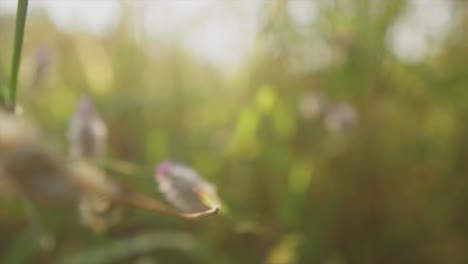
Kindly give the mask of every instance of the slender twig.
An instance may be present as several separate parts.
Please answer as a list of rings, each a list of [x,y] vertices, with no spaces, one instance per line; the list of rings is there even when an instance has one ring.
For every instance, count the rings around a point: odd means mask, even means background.
[[[217,214],[218,212],[218,207],[211,208],[205,211],[195,213],[187,214],[179,213],[174,210],[169,208],[163,204],[153,199],[143,195],[132,192],[126,191],[119,194],[115,199],[121,202],[132,206],[141,208],[146,210],[164,214],[178,217],[189,220],[194,219],[198,219]]]
[[[13,111],[15,110],[17,89],[18,74],[19,70],[21,55],[23,40],[24,31],[27,11],[28,4],[28,0],[18,0],[16,19],[13,56],[12,59],[10,79],[10,94],[9,92],[10,100],[9,100],[11,110]]]
[[[218,214],[219,210],[219,208],[218,207],[214,207],[212,208],[202,212],[187,214],[183,214],[179,215],[186,219],[198,219]]]

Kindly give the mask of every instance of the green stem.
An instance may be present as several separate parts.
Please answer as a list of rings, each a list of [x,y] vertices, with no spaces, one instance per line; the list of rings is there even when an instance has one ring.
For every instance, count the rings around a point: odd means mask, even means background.
[[[10,79],[10,107],[13,112],[15,109],[16,100],[17,84],[19,68],[21,55],[23,39],[26,17],[28,2],[28,0],[18,0],[15,31],[14,46]]]

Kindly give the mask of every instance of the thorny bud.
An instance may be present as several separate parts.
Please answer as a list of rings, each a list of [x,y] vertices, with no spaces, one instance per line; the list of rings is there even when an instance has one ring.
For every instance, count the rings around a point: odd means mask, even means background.
[[[214,185],[201,178],[194,170],[183,165],[164,160],[156,169],[155,178],[159,186],[159,191],[163,193],[168,201],[178,209],[185,213],[192,213],[206,210],[220,206],[220,202]]]

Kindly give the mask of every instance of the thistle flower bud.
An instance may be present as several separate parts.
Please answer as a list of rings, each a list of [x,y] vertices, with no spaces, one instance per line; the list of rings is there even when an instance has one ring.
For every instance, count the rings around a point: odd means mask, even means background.
[[[107,134],[107,129],[105,124],[94,109],[94,105],[88,97],[82,97],[79,102],[71,120],[69,125],[68,136],[70,147],[70,153],[73,158],[86,159],[97,161],[103,159],[105,153]]]
[[[155,178],[159,186],[159,191],[164,194],[165,198],[179,210],[185,213],[191,213],[203,211],[216,207],[219,207],[220,203],[219,199],[217,195],[215,186],[203,179],[193,170],[183,165],[164,160],[157,168],[155,174]]]

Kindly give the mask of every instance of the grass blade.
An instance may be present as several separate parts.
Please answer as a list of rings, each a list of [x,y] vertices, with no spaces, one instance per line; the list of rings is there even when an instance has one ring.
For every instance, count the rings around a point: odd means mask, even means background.
[[[14,111],[16,102],[17,87],[18,75],[20,63],[24,32],[26,17],[27,12],[28,0],[18,0],[15,31],[13,56],[12,59],[10,79],[10,90],[9,97],[10,97],[9,101],[11,110]]]

